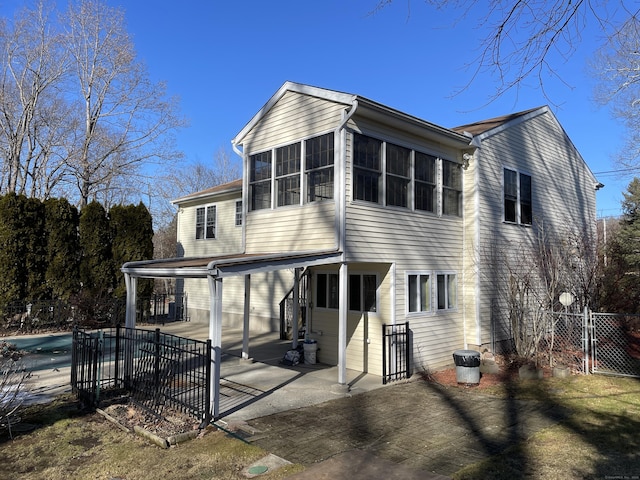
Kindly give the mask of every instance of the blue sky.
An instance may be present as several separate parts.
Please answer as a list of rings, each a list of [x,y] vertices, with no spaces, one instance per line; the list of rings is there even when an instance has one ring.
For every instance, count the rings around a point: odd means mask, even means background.
[[[456,22],[460,12],[453,9],[437,10],[421,1],[395,0],[392,5],[371,16],[378,0],[194,0],[172,1],[106,0],[110,5],[124,7],[129,31],[133,36],[140,60],[145,62],[153,80],[166,80],[169,93],[180,97],[182,113],[190,120],[190,126],[178,135],[178,146],[186,155],[187,161],[210,162],[221,147],[232,153],[230,141],[286,80],[360,95],[448,128],[549,103],[532,78],[518,90],[486,105],[496,86],[489,74],[478,77],[470,87],[457,95],[452,95],[468,82],[473,69],[465,69],[475,58],[484,33],[473,18]],[[608,110],[596,106],[591,99],[593,81],[586,72],[586,63],[601,39],[601,31],[587,30],[575,54],[567,61],[561,58],[554,66],[564,82],[550,78],[545,84],[555,114],[594,173],[617,170],[612,158],[622,145],[624,131],[611,117]],[[597,178],[607,186],[597,194],[599,217],[619,214],[622,195],[631,178],[601,173]],[[21,1],[1,1],[0,13],[11,15],[7,8]]]

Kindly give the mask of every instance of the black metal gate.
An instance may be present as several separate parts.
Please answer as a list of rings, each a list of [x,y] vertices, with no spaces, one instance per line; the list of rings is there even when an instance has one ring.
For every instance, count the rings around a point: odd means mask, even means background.
[[[392,325],[382,324],[383,342],[382,341],[383,352],[383,385],[391,381],[410,378],[410,358],[411,348],[409,322],[402,324]]]

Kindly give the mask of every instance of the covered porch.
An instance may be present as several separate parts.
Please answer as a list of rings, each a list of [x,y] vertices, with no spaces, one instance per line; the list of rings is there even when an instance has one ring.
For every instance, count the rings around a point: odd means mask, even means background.
[[[222,329],[224,277],[244,276],[244,319],[242,329],[234,331],[240,359],[247,360],[252,358],[253,351],[250,352],[251,326],[250,322],[251,288],[251,274],[287,269],[294,271],[294,292],[302,271],[306,268],[320,265],[339,264],[340,280],[340,306],[338,314],[338,366],[331,369],[332,381],[331,391],[338,393],[347,393],[350,389],[346,360],[347,332],[347,292],[348,266],[341,251],[315,251],[317,252],[260,255],[250,254],[197,258],[181,258],[133,262],[126,263],[121,269],[125,276],[127,291],[126,314],[126,328],[136,328],[136,290],[138,278],[206,278],[209,288],[209,320],[207,336],[212,342],[212,357],[211,416],[217,419],[220,415],[222,388],[221,365],[223,361]],[[294,332],[291,348],[296,348],[298,343],[297,326],[297,318],[293,318]],[[294,296],[294,316],[298,311],[298,297]]]

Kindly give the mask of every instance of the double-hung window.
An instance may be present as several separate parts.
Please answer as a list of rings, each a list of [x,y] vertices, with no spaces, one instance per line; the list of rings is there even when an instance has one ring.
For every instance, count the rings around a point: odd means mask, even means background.
[[[215,239],[216,229],[216,205],[210,205],[205,207],[198,207],[196,210],[196,239]]]
[[[425,211],[432,212],[436,212],[437,198],[436,161],[436,157],[419,152],[415,152],[415,166],[414,193],[415,209]]]
[[[312,138],[305,141],[305,158],[306,180],[306,201],[310,202],[326,200],[330,200],[334,198],[334,134],[330,133],[322,136]]]
[[[410,206],[408,202],[409,186],[411,178],[411,150],[387,142],[386,147],[386,156],[385,160],[386,164],[386,205],[393,206],[406,207]]]
[[[355,133],[353,141],[353,177],[354,199],[367,201],[377,203],[380,201],[379,195],[381,178],[382,173],[381,168],[381,162],[382,142],[367,136],[362,135]]]
[[[462,216],[462,169],[460,164],[446,160],[442,160],[442,214],[447,215]]]
[[[235,225],[238,226],[242,226],[242,220],[243,214],[242,201],[236,201],[235,206]]]
[[[276,149],[276,166],[277,206],[296,205],[300,205],[300,169],[301,143],[296,143],[282,147]]]
[[[455,273],[438,273],[436,276],[436,287],[437,309],[442,310],[454,309],[457,308],[457,282]]]
[[[339,305],[338,274],[330,273],[318,273],[316,276],[316,307],[321,308],[338,309]]]
[[[531,176],[506,168],[504,170],[504,221],[507,222],[528,225],[532,225],[532,187]]]
[[[349,310],[360,312],[377,312],[377,276],[374,274],[349,274]]]
[[[250,192],[251,210],[267,209],[271,207],[271,186],[272,164],[272,152],[268,151],[250,156]]]
[[[407,304],[409,313],[422,312],[431,312],[431,275],[428,273],[410,273],[407,277]]]

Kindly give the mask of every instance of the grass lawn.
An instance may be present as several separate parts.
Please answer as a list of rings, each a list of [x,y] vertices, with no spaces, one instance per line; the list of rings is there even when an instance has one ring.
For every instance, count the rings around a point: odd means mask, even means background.
[[[512,446],[501,454],[458,471],[454,476],[455,480],[488,478],[495,479],[530,478],[543,479],[640,479],[640,379],[591,375],[539,381],[518,382],[515,387],[496,386],[485,392],[500,395],[512,394],[522,399],[531,399],[549,403],[570,412],[566,421],[537,433],[521,444]]]
[[[23,427],[31,425],[33,430],[19,434],[11,441],[5,431],[0,431],[0,479],[139,479],[160,478],[200,479],[243,479],[242,470],[268,453],[220,430],[212,429],[207,435],[166,450],[152,445],[140,437],[123,432],[97,414],[80,412],[72,397],[61,397],[51,404],[30,407],[21,414]],[[548,479],[640,479],[640,379],[591,376],[513,382],[483,389],[481,394],[505,395],[545,402],[569,413],[563,422],[540,431],[520,444],[514,445],[500,454],[456,472],[453,479],[504,479],[523,478]],[[299,465],[290,465],[259,476],[265,479],[285,478],[304,469]]]
[[[13,441],[9,439],[6,431],[0,432],[0,479],[39,479],[59,480],[68,479],[124,479],[129,480],[157,478],[178,479],[247,479],[241,471],[268,453],[231,436],[220,430],[213,429],[201,437],[168,449],[162,449],[152,445],[140,437],[120,430],[96,413],[81,413],[72,397],[62,396],[51,404],[30,407],[21,414],[22,422],[17,427],[36,426],[35,430],[27,433],[19,433]],[[280,479],[302,470],[302,466],[290,465],[260,476],[265,479]]]

